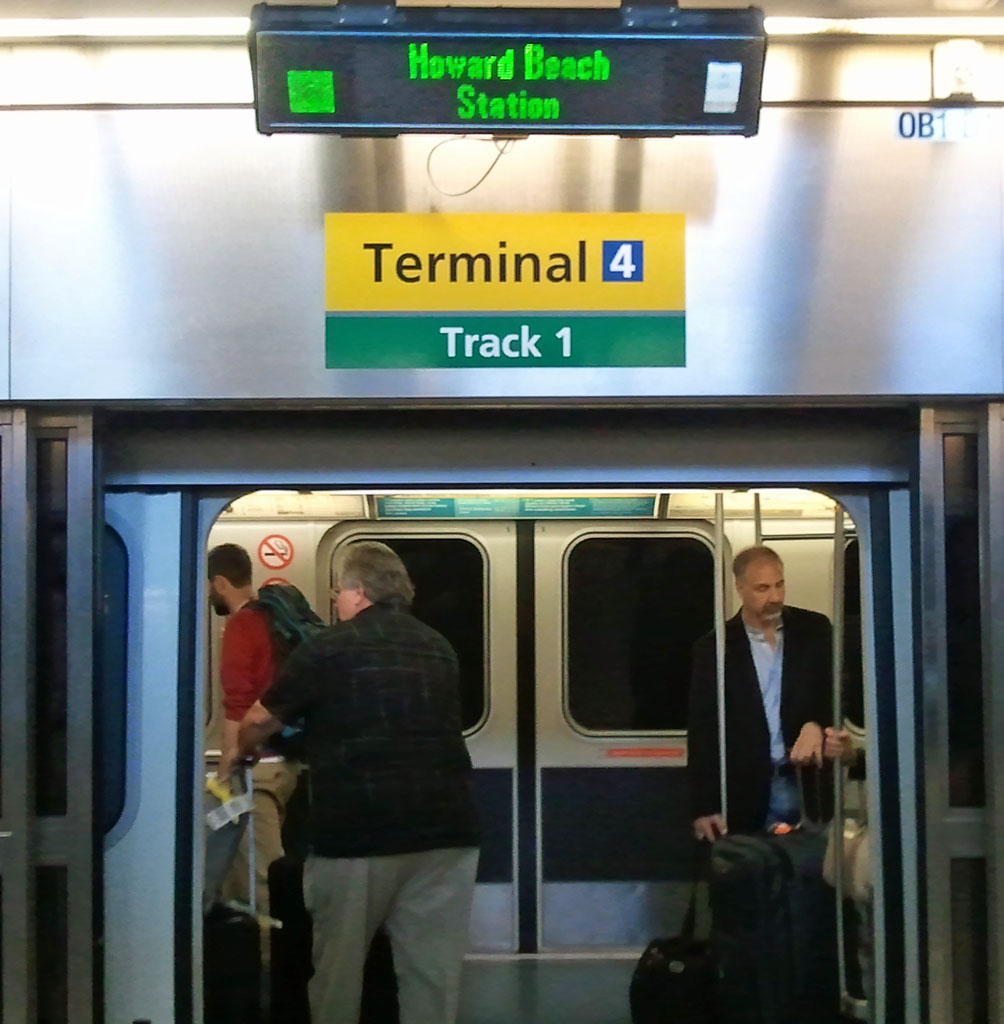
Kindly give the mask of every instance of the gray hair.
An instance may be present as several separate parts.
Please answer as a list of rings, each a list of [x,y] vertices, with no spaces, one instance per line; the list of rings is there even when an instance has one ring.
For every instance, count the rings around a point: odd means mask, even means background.
[[[386,544],[374,541],[359,541],[348,544],[337,556],[335,566],[335,581],[338,586],[361,590],[371,603],[396,603],[410,606],[414,597],[414,586],[400,557]]]
[[[746,548],[736,555],[733,561],[732,569],[734,577],[738,580],[742,578],[750,564],[760,561],[773,561],[779,566],[783,566],[783,561],[774,549],[764,545],[758,545]]]

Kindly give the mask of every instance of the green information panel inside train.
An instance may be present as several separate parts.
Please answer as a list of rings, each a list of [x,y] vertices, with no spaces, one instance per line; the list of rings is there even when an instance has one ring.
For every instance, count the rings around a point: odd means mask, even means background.
[[[478,31],[476,24],[446,32],[435,20],[440,15],[396,9],[389,24],[355,32],[341,23],[326,25],[316,10],[306,28],[294,20],[299,9],[264,8],[275,27],[252,28],[252,46],[259,131],[333,131],[348,134],[388,134],[476,127],[513,128],[530,131],[619,131],[643,135],[703,131],[752,134],[756,129],[763,48],[752,21],[744,30],[716,34],[624,31],[618,12],[596,12],[619,20],[591,33]],[[408,27],[419,22],[429,30],[411,33]]]
[[[653,518],[655,514],[655,497],[651,495],[586,496],[578,495],[543,495],[529,496],[467,495],[456,497],[404,494],[377,497],[377,512],[380,519],[430,519],[453,518],[459,519],[568,518]]]

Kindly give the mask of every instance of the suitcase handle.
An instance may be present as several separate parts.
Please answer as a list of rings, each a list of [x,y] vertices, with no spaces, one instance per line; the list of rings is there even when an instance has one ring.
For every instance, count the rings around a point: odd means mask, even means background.
[[[252,917],[257,918],[256,877],[256,857],[253,800],[253,781],[252,777],[253,769],[250,764],[245,764],[243,773],[245,793],[252,796],[252,805],[249,810],[246,830],[248,859],[248,896],[249,910]]]

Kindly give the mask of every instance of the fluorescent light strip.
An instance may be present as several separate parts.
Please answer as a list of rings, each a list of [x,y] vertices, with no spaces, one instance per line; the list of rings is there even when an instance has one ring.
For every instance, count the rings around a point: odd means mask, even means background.
[[[231,17],[137,18],[0,19],[0,41],[44,41],[86,39],[171,40],[204,39],[231,40],[243,39],[248,33],[249,18]],[[1004,38],[1004,17],[904,17],[839,19],[831,18],[769,16],[764,20],[768,35],[773,37],[838,36],[868,36],[934,38]]]
[[[1004,17],[898,17],[841,19],[827,18],[770,16],[765,18],[765,27],[769,37],[797,37],[827,35],[932,38],[1004,38]]]
[[[160,39],[243,39],[247,34],[250,23],[249,18],[233,17],[165,17],[161,18],[87,18],[65,19],[0,19],[0,41],[37,41],[75,39],[127,39],[131,40]]]

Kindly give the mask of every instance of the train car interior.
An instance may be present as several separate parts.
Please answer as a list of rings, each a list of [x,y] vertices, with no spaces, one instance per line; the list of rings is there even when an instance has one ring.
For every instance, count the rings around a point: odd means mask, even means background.
[[[294,583],[325,622],[332,620],[332,564],[346,543],[380,539],[400,554],[416,584],[415,614],[445,634],[459,655],[465,739],[472,758],[483,843],[464,971],[461,1022],[628,1022],[627,987],[639,953],[651,937],[678,932],[695,870],[687,784],[687,693],[692,643],[738,610],[730,559],[758,541],[776,548],[784,562],[788,603],[825,613],[834,624],[835,707],[869,761],[864,787],[846,786],[844,814],[854,819],[864,810],[885,854],[873,863],[872,999],[866,993],[850,926],[844,946],[844,1010],[862,1021],[907,994],[887,978],[902,978],[917,907],[902,897],[916,882],[914,751],[902,724],[913,715],[910,500],[897,419],[884,416],[835,432],[804,420],[760,430],[754,451],[743,445],[741,424],[728,416],[707,417],[703,431],[654,429],[645,415],[629,415],[620,423],[549,419],[546,442],[523,420],[502,416],[472,439],[449,431],[450,417],[413,418],[404,432],[392,415],[337,430],[336,471],[319,468],[332,453],[328,429],[259,426],[235,449],[233,431],[179,420],[173,433],[151,424],[118,431],[106,465],[102,614],[106,617],[101,685],[103,772],[105,1000],[110,1018],[134,1020],[143,1007],[187,1005],[194,1020],[202,1010],[203,785],[219,746],[218,658],[222,619],[209,610],[205,554],[220,542],[240,543],[252,557],[255,585]],[[290,855],[304,855],[303,814],[308,769],[288,817],[283,839]],[[447,451],[457,485],[446,487],[429,454]],[[151,976],[142,964],[173,956],[175,976]],[[233,450],[238,465],[221,472],[221,450]]]
[[[400,555],[416,583],[415,614],[449,638],[460,659],[465,737],[476,768],[476,790],[484,837],[471,931],[462,1020],[626,1021],[624,995],[638,952],[652,935],[675,933],[683,917],[695,868],[687,789],[687,696],[693,643],[738,608],[729,568],[733,554],[757,542],[772,546],[783,558],[790,603],[825,613],[834,622],[843,688],[835,697],[858,746],[867,746],[860,608],[860,544],[853,520],[834,499],[807,489],[756,488],[739,490],[613,491],[370,492],[261,490],[244,495],[223,507],[209,534],[208,544],[237,543],[253,554],[255,586],[281,581],[297,585],[326,620],[332,619],[332,567],[341,545],[363,539],[383,541]],[[210,770],[219,744],[218,641],[224,619],[211,618],[203,738]],[[508,1005],[504,994],[532,963],[537,995],[527,1018],[526,993]],[[294,812],[285,829],[285,848],[303,850],[302,821]],[[846,996],[866,1020],[864,993],[853,977]],[[521,671],[516,637],[534,650],[533,672]],[[849,791],[848,818],[861,813]],[[299,785],[308,790],[309,766]]]
[[[738,608],[729,570],[733,554],[755,542],[773,546],[784,560],[788,602],[825,613],[835,625],[834,662],[843,685],[833,697],[856,742],[879,764],[878,731],[871,728],[881,691],[873,633],[872,539],[867,497],[791,487],[376,489],[268,488],[203,501],[204,543],[189,564],[199,576],[189,584],[202,594],[204,553],[217,543],[236,542],[252,554],[255,586],[288,581],[300,589],[325,621],[332,620],[331,571],[340,546],[362,538],[382,540],[400,554],[416,584],[415,614],[447,636],[460,657],[465,738],[474,763],[483,839],[460,1018],[467,1024],[494,1021],[627,1021],[626,990],[639,950],[652,935],[678,931],[694,870],[694,847],[688,820],[686,706],[692,644]],[[190,748],[200,752],[191,801],[195,807],[219,746],[218,653],[222,622],[200,598],[192,615],[199,655]],[[106,542],[106,615],[126,615],[131,546],[145,544],[126,529],[121,511],[142,497],[110,494]],[[135,872],[148,842],[138,824],[155,806],[116,815],[106,842],[105,866],[110,880]],[[201,891],[200,834],[179,821],[178,842],[189,847],[187,894],[166,891],[187,884],[180,874],[162,878],[169,904],[144,913],[164,912],[180,897],[198,907]],[[127,959],[137,911],[114,884],[107,907],[109,954]],[[848,949],[844,1000],[860,1020],[868,1013],[853,949]],[[303,855],[302,814],[308,768],[283,832],[286,850]],[[141,744],[171,702],[168,694],[159,710],[147,706],[126,731],[125,743]],[[874,774],[868,791],[847,788],[845,814],[883,806]],[[198,915],[193,915],[191,986],[196,1005],[202,981]],[[121,664],[126,652],[110,650],[107,664]],[[874,884],[881,893],[883,864],[876,861]],[[156,643],[147,642],[144,657],[157,657]],[[171,797],[147,793],[144,804]],[[112,986],[109,1001],[128,996]]]

